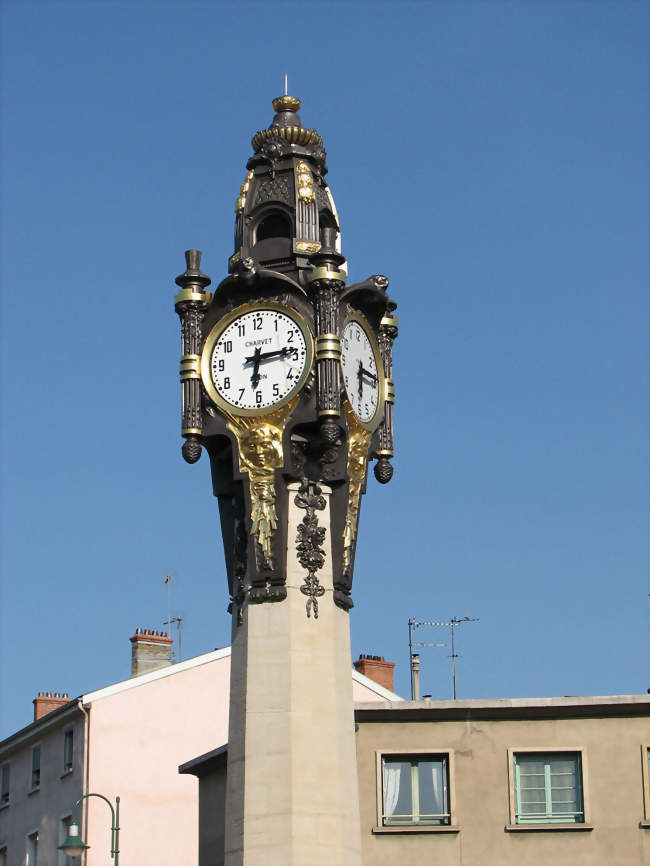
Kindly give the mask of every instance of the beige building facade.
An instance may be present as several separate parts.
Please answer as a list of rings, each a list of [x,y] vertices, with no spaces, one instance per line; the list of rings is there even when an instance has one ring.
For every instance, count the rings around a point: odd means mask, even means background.
[[[364,866],[414,866],[425,863],[448,866],[637,866],[650,863],[650,805],[648,801],[648,743],[650,739],[650,696],[633,696],[480,701],[425,701],[356,708],[358,765]]]
[[[473,701],[429,701],[355,705],[356,743],[361,821],[362,861],[365,866],[590,866],[646,866],[650,861],[650,800],[647,788],[650,735],[650,696],[629,696]],[[180,767],[182,774],[193,774],[199,778],[200,821],[199,866],[219,866],[223,863],[224,799],[226,772],[226,747],[220,747]],[[299,866],[318,861],[307,858]]]

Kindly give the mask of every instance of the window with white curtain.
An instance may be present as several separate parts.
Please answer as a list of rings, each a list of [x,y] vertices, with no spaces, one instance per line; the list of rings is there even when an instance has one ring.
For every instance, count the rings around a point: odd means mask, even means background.
[[[515,824],[558,823],[585,823],[584,812],[581,753],[568,752],[514,752]]]
[[[383,755],[381,761],[381,778],[382,793],[381,822],[382,826],[423,824],[436,825],[450,824],[449,785],[449,763],[448,754],[400,755]]]

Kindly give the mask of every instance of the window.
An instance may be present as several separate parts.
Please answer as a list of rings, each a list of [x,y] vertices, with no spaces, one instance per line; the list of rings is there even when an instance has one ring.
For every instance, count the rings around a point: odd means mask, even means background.
[[[38,866],[38,844],[39,836],[38,831],[30,833],[27,837],[26,866]]]
[[[642,752],[642,778],[643,788],[644,810],[644,820],[642,820],[640,826],[650,830],[650,745],[645,744],[641,746]]]
[[[72,771],[73,765],[73,754],[74,736],[73,729],[67,729],[64,734],[63,765],[63,771],[64,773]]]
[[[10,767],[9,763],[5,763],[1,768],[0,779],[0,807],[8,804],[10,799]]]
[[[69,828],[71,820],[71,815],[68,815],[60,819],[59,826],[59,840],[58,845],[61,846],[69,835]],[[77,858],[74,859],[66,854],[62,851],[57,849],[58,858],[57,862],[57,866],[75,866],[75,860],[76,862],[76,866],[78,866],[79,862]]]
[[[380,826],[419,825],[449,825],[451,821],[449,801],[449,762],[447,754],[431,754],[419,755],[399,754],[397,755],[382,755],[381,760],[381,793]]]
[[[585,819],[583,800],[582,769],[582,760],[581,753],[577,751],[562,751],[558,752],[515,752],[513,758],[515,809],[514,824],[584,823]]]
[[[33,747],[32,752],[31,777],[31,782],[30,789],[34,790],[40,787],[40,768],[41,746],[38,745]]]

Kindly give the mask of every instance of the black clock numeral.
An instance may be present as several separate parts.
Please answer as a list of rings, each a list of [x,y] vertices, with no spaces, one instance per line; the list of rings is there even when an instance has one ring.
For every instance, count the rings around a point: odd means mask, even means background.
[[[254,325],[254,330],[261,330],[262,326],[262,317],[260,316],[256,316],[253,321]]]
[[[278,384],[273,384],[273,397],[278,397],[280,396],[280,392]]]
[[[289,351],[289,357],[290,357],[297,361],[299,356],[298,353],[298,348],[296,347],[292,347]]]
[[[246,389],[242,388],[240,389],[239,390],[239,401],[241,401],[244,395]]]
[[[222,373],[225,369],[225,362],[223,359],[219,359],[218,364],[218,370]]]
[[[278,321],[277,317],[274,321],[275,330],[277,333],[278,329]]]
[[[293,373],[291,369],[290,368],[288,372],[286,378],[291,380],[291,379],[295,378],[293,376]]]
[[[237,326],[238,332],[238,336],[241,336],[239,337],[245,336],[245,325],[243,324],[238,324]]]
[[[293,342],[294,331],[289,331],[288,335],[287,336],[287,342]]]
[[[232,351],[232,341],[224,341],[223,345],[224,349],[224,353],[231,353]]]
[[[360,333],[357,329],[355,332],[355,334],[357,342],[360,342]]]
[[[256,404],[258,406],[262,404],[262,392],[258,390],[255,394]]]
[[[225,377],[223,382],[223,386],[224,390],[228,390],[229,389],[231,384],[230,379],[229,377]]]

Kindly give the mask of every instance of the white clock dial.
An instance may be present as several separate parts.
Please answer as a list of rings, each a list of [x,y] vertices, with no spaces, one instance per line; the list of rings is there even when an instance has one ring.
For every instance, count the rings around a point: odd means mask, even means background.
[[[258,307],[236,316],[219,331],[208,350],[209,377],[218,396],[235,412],[254,413],[287,401],[304,383],[312,357],[311,338],[307,328],[281,309]]]
[[[371,423],[378,412],[380,400],[380,379],[375,351],[363,326],[357,319],[353,318],[344,327],[342,337],[342,349],[341,362],[346,393],[352,409],[359,420],[365,424]]]

